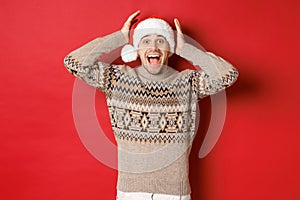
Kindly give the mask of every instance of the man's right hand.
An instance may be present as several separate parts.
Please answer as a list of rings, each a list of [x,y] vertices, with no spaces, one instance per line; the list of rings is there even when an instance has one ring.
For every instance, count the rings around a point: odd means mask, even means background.
[[[129,34],[130,29],[134,23],[138,22],[137,21],[136,17],[140,14],[140,10],[137,11],[129,16],[125,23],[124,24],[121,30],[121,31],[124,35],[127,41],[129,41],[129,36],[130,38]]]

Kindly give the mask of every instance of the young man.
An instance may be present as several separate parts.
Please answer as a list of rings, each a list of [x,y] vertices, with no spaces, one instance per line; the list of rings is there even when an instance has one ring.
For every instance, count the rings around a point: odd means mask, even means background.
[[[120,31],[101,38],[96,39],[69,54],[64,60],[66,68],[74,75],[105,93],[112,126],[118,146],[118,169],[117,200],[145,200],[149,199],[162,200],[189,200],[191,191],[188,174],[188,159],[195,130],[195,125],[197,102],[204,97],[217,92],[233,84],[238,75],[237,70],[229,63],[211,53],[204,52],[189,44],[185,43],[178,20],[174,20],[177,31],[176,44],[173,31],[169,24],[163,20],[154,18],[149,18],[139,23],[133,32],[133,44],[129,46],[129,31],[140,11],[137,11],[129,17]],[[133,69],[126,65],[113,65],[98,61],[98,57],[124,45],[121,54],[123,61],[130,62],[140,58],[142,65]],[[190,61],[196,66],[200,66],[202,70],[186,70],[179,72],[168,66],[168,58],[174,53]]]

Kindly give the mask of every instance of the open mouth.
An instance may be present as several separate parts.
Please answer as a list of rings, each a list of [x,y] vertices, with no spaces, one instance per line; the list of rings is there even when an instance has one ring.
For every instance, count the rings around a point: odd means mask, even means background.
[[[152,65],[159,65],[160,64],[161,56],[157,54],[149,54],[148,56],[147,54],[147,59],[149,64]]]

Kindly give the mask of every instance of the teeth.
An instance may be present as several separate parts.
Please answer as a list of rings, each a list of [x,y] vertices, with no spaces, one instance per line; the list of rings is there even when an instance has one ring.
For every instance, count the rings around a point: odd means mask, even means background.
[[[148,55],[148,58],[159,58],[159,55]]]

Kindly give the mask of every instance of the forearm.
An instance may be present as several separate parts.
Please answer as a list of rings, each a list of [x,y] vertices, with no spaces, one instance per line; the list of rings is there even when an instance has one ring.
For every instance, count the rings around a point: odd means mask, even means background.
[[[100,56],[113,50],[127,43],[126,39],[121,31],[119,31],[100,38],[97,38],[77,49],[73,51],[69,54],[66,57],[64,63],[68,70],[78,70],[79,68],[91,66],[95,65],[95,64]]]
[[[205,79],[206,84],[209,89],[208,93],[212,94],[217,92],[233,84],[236,80],[238,76],[238,72],[236,68],[233,67],[230,63],[219,57],[209,52],[205,52],[191,45],[186,43],[183,47],[181,51],[180,56],[186,59],[191,62],[195,66],[199,66],[204,73],[206,74]]]
[[[209,52],[205,52],[189,44],[185,43],[181,51],[180,56],[191,62],[194,66],[198,66],[208,75],[211,80],[217,80],[223,77],[230,72],[237,71],[232,65],[220,57],[216,56],[213,54]]]
[[[87,83],[92,86],[98,88],[102,90],[105,86],[104,76],[105,72],[110,66],[110,65],[106,63],[98,62],[99,57],[104,54],[109,52],[123,45],[127,42],[123,34],[119,31],[101,38],[98,38],[92,41],[73,51],[68,55],[64,58],[64,64],[68,71],[74,75]]]

